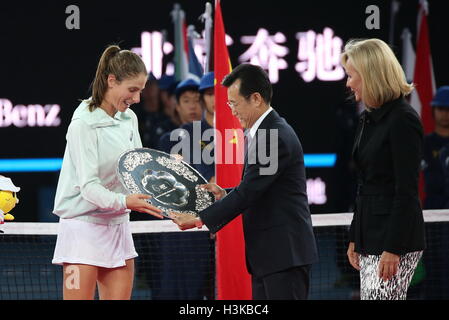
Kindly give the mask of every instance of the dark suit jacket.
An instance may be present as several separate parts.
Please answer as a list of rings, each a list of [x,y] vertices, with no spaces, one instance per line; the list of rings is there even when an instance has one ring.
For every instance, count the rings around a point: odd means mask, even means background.
[[[358,192],[353,220],[350,229],[350,241],[355,242],[355,251],[359,253],[379,255],[384,251],[399,254],[421,250],[425,249],[425,240],[423,216],[418,195],[418,183],[422,150],[423,129],[418,115],[405,99],[401,97],[387,103],[371,112],[364,111],[361,116],[353,151],[354,159],[358,169],[359,183]]]
[[[291,267],[311,264],[317,261],[317,252],[306,191],[306,180],[302,147],[293,129],[273,110],[267,116],[260,125],[249,150],[241,183],[223,198],[199,213],[201,219],[211,232],[216,232],[233,219],[243,212],[243,223],[245,242],[247,267],[249,272],[257,277],[284,270]],[[267,152],[275,152],[277,147],[278,155],[275,159],[278,167],[275,173],[270,175],[261,174],[260,169],[270,167],[258,159],[254,160],[252,151],[264,149],[263,130],[276,129],[279,138],[271,141],[267,138]],[[269,130],[265,135],[269,138]]]

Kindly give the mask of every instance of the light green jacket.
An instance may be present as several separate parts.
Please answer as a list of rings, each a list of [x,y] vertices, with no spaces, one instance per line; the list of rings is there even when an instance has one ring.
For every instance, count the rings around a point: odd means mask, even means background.
[[[126,208],[126,191],[120,182],[117,173],[117,166],[120,155],[130,149],[141,148],[142,145],[138,130],[138,122],[135,113],[129,109],[124,112],[117,112],[113,118],[100,108],[90,112],[88,108],[88,100],[84,100],[74,112],[66,137],[67,143],[57,188],[53,213],[64,219],[77,219],[100,224],[119,224],[129,220],[129,214],[130,210]]]

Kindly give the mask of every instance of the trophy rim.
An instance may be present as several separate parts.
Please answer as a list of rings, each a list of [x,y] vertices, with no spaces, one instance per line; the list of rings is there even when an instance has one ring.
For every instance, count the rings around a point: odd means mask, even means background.
[[[169,158],[181,163],[194,173],[202,181],[198,185],[209,183],[200,172],[194,168],[188,163],[181,158],[176,159],[176,154],[171,154],[155,149],[144,147],[138,147],[140,148],[129,149],[121,153],[119,157],[117,162],[116,173],[118,176],[120,182],[128,194],[125,195],[136,194],[131,192],[128,188],[120,171],[120,163],[124,155],[133,151],[138,152],[146,152],[150,154],[155,153],[159,154],[164,157]],[[153,197],[146,201],[162,210],[161,214],[167,218],[172,219],[167,212],[171,212],[183,214],[190,214],[194,213],[195,216],[198,216],[198,212],[194,212],[190,213],[180,211],[172,208],[168,208],[164,206],[158,205],[154,204],[152,201]],[[211,192],[207,191],[212,197],[213,200],[215,198]],[[140,189],[141,193],[145,193]]]

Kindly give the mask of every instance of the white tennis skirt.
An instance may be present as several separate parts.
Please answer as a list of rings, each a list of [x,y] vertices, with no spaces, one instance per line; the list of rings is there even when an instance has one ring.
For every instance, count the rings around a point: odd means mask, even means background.
[[[60,219],[59,222],[57,239],[52,263],[60,265],[65,263],[74,264],[83,264],[109,268],[114,268],[121,267],[126,265],[126,260],[134,258],[138,256],[136,252],[129,224],[129,222],[113,225],[106,225],[91,223],[74,219]]]

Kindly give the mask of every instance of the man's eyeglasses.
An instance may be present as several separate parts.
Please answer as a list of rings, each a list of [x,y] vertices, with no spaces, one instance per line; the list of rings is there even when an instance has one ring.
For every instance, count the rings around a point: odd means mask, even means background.
[[[239,104],[239,103],[228,101],[226,103],[231,109],[235,109]],[[248,94],[250,95],[244,96],[244,98],[245,100],[249,98],[252,94]]]

